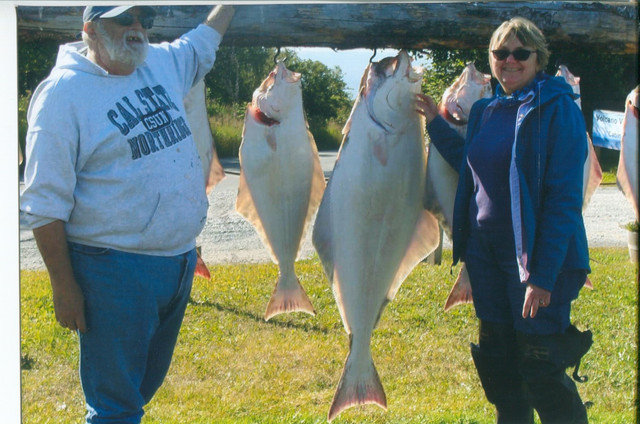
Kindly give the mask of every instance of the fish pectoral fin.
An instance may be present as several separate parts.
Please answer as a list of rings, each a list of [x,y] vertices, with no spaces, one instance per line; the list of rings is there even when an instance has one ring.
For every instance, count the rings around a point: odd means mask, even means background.
[[[417,222],[412,238],[405,252],[405,254],[399,266],[391,286],[387,295],[387,299],[393,300],[400,286],[404,280],[417,264],[436,249],[440,241],[440,231],[437,218],[427,210],[422,210]]]
[[[264,319],[267,321],[274,316],[282,313],[295,312],[304,312],[314,316],[316,313],[305,291],[300,284],[296,276],[287,276],[281,275],[279,279],[266,309]]]
[[[455,306],[462,304],[473,302],[471,286],[467,270],[465,265],[463,265],[460,270],[457,278],[446,301],[444,310],[448,311]]]
[[[386,396],[381,381],[370,354],[369,354],[367,364],[352,364],[353,359],[351,353],[348,357],[337,389],[334,395],[333,401],[328,414],[328,421],[332,421],[336,416],[346,409],[354,406],[366,404],[374,404],[386,410],[387,406]]]
[[[382,166],[386,166],[388,160],[388,156],[387,147],[385,146],[383,141],[374,141],[373,144],[372,150],[374,155],[379,162]]]
[[[277,149],[277,145],[275,135],[272,131],[267,131],[266,136],[266,141],[272,151],[276,151]]]

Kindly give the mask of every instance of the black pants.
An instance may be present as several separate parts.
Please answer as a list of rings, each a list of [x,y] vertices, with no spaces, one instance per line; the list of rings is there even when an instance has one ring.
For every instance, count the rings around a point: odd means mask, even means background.
[[[564,334],[534,336],[518,332],[510,325],[480,321],[479,345],[472,344],[471,351],[484,390],[488,400],[496,406],[498,424],[533,424],[533,408],[537,411],[543,424],[583,424],[588,422],[585,408],[574,383],[565,373],[567,367],[576,363],[591,345],[591,332],[581,333],[571,326]]]

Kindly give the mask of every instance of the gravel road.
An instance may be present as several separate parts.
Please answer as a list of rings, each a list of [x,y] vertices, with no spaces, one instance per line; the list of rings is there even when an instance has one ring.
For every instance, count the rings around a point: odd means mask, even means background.
[[[210,207],[206,224],[197,241],[202,248],[202,257],[207,264],[242,263],[269,262],[270,258],[252,226],[236,213],[234,208],[239,176],[239,166],[237,158],[221,160],[227,175],[225,179],[216,186],[209,196]],[[587,235],[590,247],[627,247],[626,231],[619,227],[633,220],[633,210],[616,186],[601,186],[596,191],[584,214]],[[44,269],[44,265],[30,230],[20,227],[20,269]],[[321,162],[327,178],[330,174],[336,157],[336,152],[320,152]],[[311,243],[311,231],[308,231],[302,246],[302,257],[309,257],[315,252]],[[445,235],[444,248],[450,248],[451,244]]]

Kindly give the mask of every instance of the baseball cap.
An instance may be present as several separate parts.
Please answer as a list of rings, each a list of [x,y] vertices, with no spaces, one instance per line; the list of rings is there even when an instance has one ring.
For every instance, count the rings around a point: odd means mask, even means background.
[[[127,11],[132,8],[137,7],[141,8],[147,13],[155,16],[156,12],[154,8],[149,6],[128,5],[130,6],[86,6],[83,15],[83,22],[87,22],[92,21],[98,18],[112,18],[117,16]]]

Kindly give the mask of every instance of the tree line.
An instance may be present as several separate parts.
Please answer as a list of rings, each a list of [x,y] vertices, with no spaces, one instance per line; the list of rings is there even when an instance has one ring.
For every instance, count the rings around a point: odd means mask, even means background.
[[[319,131],[331,121],[343,124],[347,117],[353,101],[348,94],[341,70],[337,68],[330,68],[320,62],[300,59],[293,51],[286,49],[280,53],[275,48],[230,46],[219,48],[214,69],[205,77],[208,104],[213,105],[209,110],[215,110],[215,105],[235,107],[238,114],[242,114],[254,91],[274,67],[276,57],[286,57],[287,68],[302,74],[303,102],[311,130]],[[603,52],[573,50],[569,51],[552,52],[546,72],[554,74],[558,65],[565,64],[573,74],[581,77],[582,106],[587,128],[591,130],[593,109],[623,110],[626,96],[638,83],[638,64],[636,55],[616,55]],[[412,53],[416,56],[426,60],[427,64],[423,82],[423,91],[439,99],[444,91],[462,71],[467,62],[472,61],[481,72],[490,73],[487,49],[453,50],[442,48]],[[45,78],[54,65],[59,43],[53,40],[42,40],[35,42],[20,42],[18,46],[18,78],[21,118],[23,120],[30,94],[41,80]],[[27,124],[22,120],[19,127],[22,144]],[[617,161],[616,152],[602,152],[600,156],[612,156],[611,162]]]

